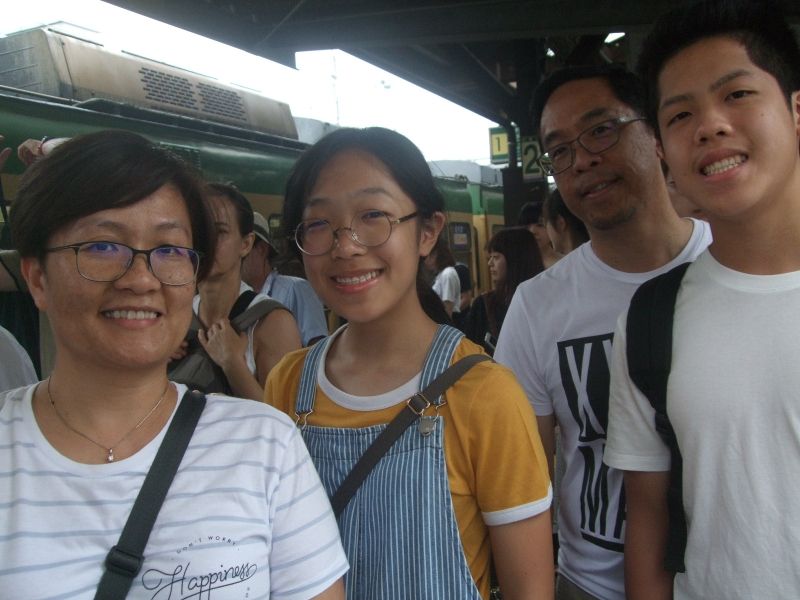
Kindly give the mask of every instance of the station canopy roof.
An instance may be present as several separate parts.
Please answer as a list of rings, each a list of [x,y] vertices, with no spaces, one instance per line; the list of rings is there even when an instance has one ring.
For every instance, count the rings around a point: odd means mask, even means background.
[[[675,6],[674,0],[411,0],[169,0],[109,0],[113,4],[293,67],[295,52],[338,48],[399,76],[502,125],[517,124],[525,134],[529,126],[530,97],[534,88],[545,74],[563,65],[610,62],[634,65],[643,37],[657,16]],[[795,28],[800,24],[800,2],[791,9],[790,18]],[[607,40],[610,33],[626,33],[616,41]]]

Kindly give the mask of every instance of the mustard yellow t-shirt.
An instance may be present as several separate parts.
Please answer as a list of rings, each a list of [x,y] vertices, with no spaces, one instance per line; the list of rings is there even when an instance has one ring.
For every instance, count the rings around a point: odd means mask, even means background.
[[[490,543],[487,526],[507,524],[535,516],[549,508],[552,495],[546,463],[533,411],[523,391],[510,370],[496,363],[484,362],[476,365],[445,393],[446,403],[439,412],[444,421],[445,460],[454,509],[464,553],[472,575],[483,598],[489,596]],[[404,400],[386,409],[362,411],[347,409],[333,402],[317,385],[314,412],[308,416],[308,424],[316,426],[362,428],[390,422],[405,406]],[[301,371],[308,348],[288,354],[270,373],[265,386],[265,401],[294,417],[294,409]],[[470,354],[482,353],[481,347],[464,338],[456,349],[452,362]]]

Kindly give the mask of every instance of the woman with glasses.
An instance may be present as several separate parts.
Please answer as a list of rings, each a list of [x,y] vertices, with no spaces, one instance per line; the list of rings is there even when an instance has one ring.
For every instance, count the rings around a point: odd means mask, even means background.
[[[205,405],[167,378],[167,362],[189,327],[195,283],[204,279],[214,259],[214,226],[198,180],[181,160],[133,133],[101,132],[71,139],[32,166],[24,175],[11,215],[12,234],[21,255],[22,272],[37,306],[48,315],[54,331],[57,360],[48,380],[0,395],[0,523],[0,596],[31,598],[94,598],[110,550],[115,546],[173,417],[193,403],[203,410],[150,534],[139,569],[128,559],[133,579],[127,598],[206,597],[237,599],[245,597],[340,598],[343,590],[337,581],[347,567],[332,514],[299,435],[289,418],[261,404],[223,396],[209,396]],[[148,526],[136,520],[129,525],[135,531]]]
[[[207,193],[214,215],[217,242],[214,262],[207,277],[197,285],[199,293],[193,304],[194,311],[203,327],[198,333],[198,339],[207,353],[222,370],[232,393],[237,396],[257,400],[263,399],[263,387],[268,373],[286,353],[303,347],[296,321],[288,309],[272,311],[238,334],[229,323],[234,311],[252,306],[268,296],[252,293],[252,289],[242,281],[242,262],[252,249],[255,240],[253,210],[247,199],[233,186],[216,183],[208,184]],[[236,301],[249,291],[249,301],[239,307]]]
[[[321,140],[300,157],[288,181],[283,217],[286,230],[292,232],[309,280],[322,301],[349,322],[314,347],[290,354],[270,372],[265,400],[296,418],[328,494],[332,495],[359,458],[393,420],[421,399],[416,395],[453,362],[482,350],[452,327],[438,324],[426,314],[418,291],[427,287],[421,277],[422,260],[433,248],[444,225],[443,202],[422,154],[407,138],[384,128],[340,129]],[[508,369],[482,361],[457,380],[442,396],[423,400],[428,406],[383,455],[339,514],[339,526],[352,568],[345,584],[349,598],[487,599],[489,595],[492,560],[505,598],[553,598],[552,546],[548,513],[551,495],[547,469],[533,414],[522,390]]]

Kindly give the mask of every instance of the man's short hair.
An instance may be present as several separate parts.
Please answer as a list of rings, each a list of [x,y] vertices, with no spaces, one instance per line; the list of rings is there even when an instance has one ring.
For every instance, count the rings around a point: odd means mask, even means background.
[[[657,114],[660,97],[658,78],[666,63],[679,52],[701,40],[718,36],[726,36],[740,43],[744,46],[751,61],[776,79],[788,102],[793,92],[800,89],[800,51],[797,40],[788,25],[778,0],[703,0],[692,5],[670,11],[657,20],[653,29],[644,42],[637,69],[646,86],[646,116],[658,134]]]
[[[533,128],[540,135],[541,117],[548,99],[558,88],[572,81],[599,78],[605,80],[612,90],[616,98],[631,108],[637,115],[644,115],[645,104],[644,91],[641,80],[633,73],[619,65],[589,65],[585,66],[569,67],[556,71],[542,81],[535,90],[533,101]]]
[[[461,291],[462,293],[467,292],[472,290],[472,285],[471,276],[469,268],[466,264],[462,263],[456,263],[454,266],[459,278]]]
[[[521,208],[516,223],[519,226],[538,225],[542,225],[542,216],[543,200],[526,202]]]

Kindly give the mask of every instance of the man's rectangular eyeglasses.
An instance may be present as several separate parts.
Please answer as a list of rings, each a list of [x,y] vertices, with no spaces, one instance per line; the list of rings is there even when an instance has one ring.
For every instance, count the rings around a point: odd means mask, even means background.
[[[88,280],[98,282],[113,282],[124,276],[132,266],[135,256],[139,254],[145,255],[149,270],[162,284],[173,286],[181,286],[195,281],[200,263],[200,253],[193,249],[179,246],[163,245],[146,250],[133,248],[120,242],[100,241],[90,241],[45,249],[47,253],[69,249],[75,252],[77,270],[82,277]]]
[[[575,154],[574,142],[578,142],[588,153],[599,154],[611,148],[619,141],[622,128],[626,125],[639,121],[646,120],[642,117],[619,117],[595,124],[583,131],[573,140],[559,144],[542,154],[538,162],[547,175],[555,175],[565,171],[574,164]]]

